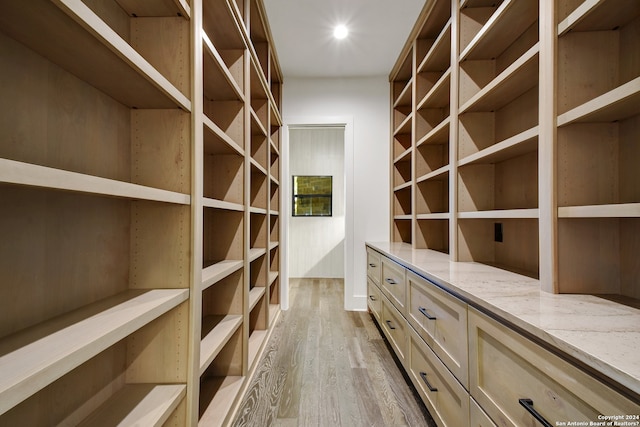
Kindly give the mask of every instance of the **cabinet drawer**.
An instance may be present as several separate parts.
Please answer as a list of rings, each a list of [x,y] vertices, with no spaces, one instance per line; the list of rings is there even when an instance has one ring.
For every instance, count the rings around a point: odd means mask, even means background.
[[[470,392],[477,402],[499,426],[538,425],[533,416],[519,401],[528,398],[530,406],[552,425],[569,421],[598,422],[598,414],[640,414],[640,407],[576,367],[501,324],[470,308],[469,313],[469,340]]]
[[[383,292],[401,313],[405,313],[406,293],[405,270],[402,266],[386,258],[382,258],[382,275],[381,288]]]
[[[408,292],[407,317],[409,322],[424,340],[464,386],[468,389],[468,348],[467,325],[467,304],[458,299],[412,272],[407,272]]]
[[[374,315],[377,320],[380,321],[381,307],[382,302],[381,301],[381,293],[379,289],[373,282],[370,278],[367,279],[368,297],[368,306],[371,311]]]
[[[407,329],[407,324],[405,319],[398,311],[384,296],[382,299],[382,308],[381,325],[395,352],[398,358],[405,364],[407,343],[407,337],[406,333]]]
[[[470,427],[497,427],[496,425],[489,417],[480,407],[475,401],[474,399],[470,397]]]
[[[413,329],[409,327],[410,334],[409,355],[409,370],[410,376],[438,426],[462,427],[469,426],[469,394],[460,384],[435,354],[424,342]]]
[[[376,285],[380,286],[381,268],[381,255],[377,252],[371,249],[372,248],[367,248],[367,275]]]

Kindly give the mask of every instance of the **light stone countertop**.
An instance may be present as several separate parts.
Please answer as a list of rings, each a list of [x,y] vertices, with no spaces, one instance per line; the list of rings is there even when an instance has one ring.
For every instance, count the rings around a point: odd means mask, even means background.
[[[426,249],[413,249],[407,243],[367,242],[367,245],[474,305],[493,313],[507,322],[526,331],[544,342],[583,363],[587,366],[640,395],[640,310],[590,295],[578,294],[554,294],[541,291],[538,280],[482,264],[471,262],[451,262],[448,254]]]

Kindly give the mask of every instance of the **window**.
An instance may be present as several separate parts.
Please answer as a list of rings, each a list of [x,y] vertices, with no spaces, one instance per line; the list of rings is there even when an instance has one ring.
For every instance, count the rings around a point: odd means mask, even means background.
[[[293,185],[292,216],[332,216],[332,176],[293,176]]]

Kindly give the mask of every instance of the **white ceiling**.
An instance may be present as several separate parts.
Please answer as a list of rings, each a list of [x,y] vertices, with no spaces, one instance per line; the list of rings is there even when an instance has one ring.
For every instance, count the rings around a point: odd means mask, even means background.
[[[281,67],[284,77],[333,77],[388,76],[426,0],[263,0]],[[332,34],[334,25],[343,23],[349,28],[349,36],[343,40],[336,40]]]

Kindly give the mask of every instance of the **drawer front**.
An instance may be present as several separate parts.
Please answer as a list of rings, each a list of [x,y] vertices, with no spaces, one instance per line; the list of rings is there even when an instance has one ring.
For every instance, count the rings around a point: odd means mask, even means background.
[[[405,313],[406,295],[405,269],[400,265],[386,258],[382,258],[382,266],[381,287],[383,292],[401,313]]]
[[[469,426],[469,394],[460,384],[451,373],[411,327],[410,332],[409,359],[409,374],[434,419],[439,426],[462,427]]]
[[[376,285],[380,286],[381,268],[381,255],[377,252],[371,249],[372,248],[367,248],[367,275]]]
[[[371,311],[377,320],[380,321],[381,307],[382,302],[381,299],[381,293],[379,289],[373,282],[369,277],[367,281],[368,295],[368,306]]]
[[[426,280],[411,272],[407,272],[408,292],[408,320],[418,333],[463,385],[468,389],[468,347],[467,324],[467,304],[454,297]]]
[[[470,396],[470,427],[497,427],[496,425],[474,400]]]
[[[382,302],[382,314],[380,323],[398,358],[405,364],[407,341],[407,334],[406,336],[407,325],[406,321],[398,311],[387,299],[383,297]]]
[[[625,414],[640,414],[640,407],[579,369],[501,324],[470,308],[469,313],[469,340],[470,390],[473,397],[493,420],[500,426],[538,425],[532,414],[525,406],[531,407],[553,426],[566,421],[599,422],[598,415]]]

